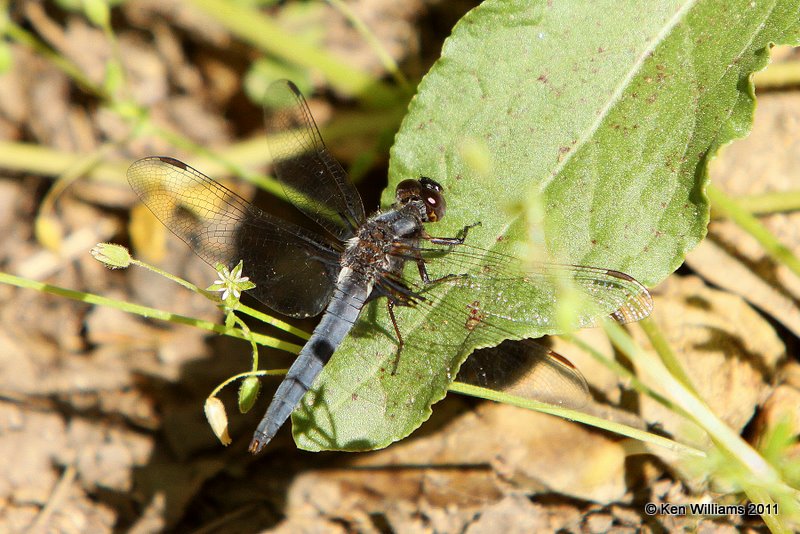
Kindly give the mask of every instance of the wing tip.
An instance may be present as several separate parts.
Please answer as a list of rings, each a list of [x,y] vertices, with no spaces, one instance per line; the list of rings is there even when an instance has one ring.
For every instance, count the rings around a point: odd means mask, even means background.
[[[612,318],[616,321],[623,324],[627,323],[636,322],[649,316],[654,308],[654,303],[651,295],[649,291],[643,284],[633,277],[623,272],[608,269],[604,272],[609,276],[619,279],[634,286],[637,290],[631,292],[630,296],[625,304],[611,314]]]
[[[181,161],[171,157],[167,156],[153,156],[145,159],[156,159],[162,162],[178,168],[182,170],[186,170],[190,167]]]
[[[160,156],[156,155],[154,156],[147,156],[139,159],[133,162],[128,169],[128,174],[136,170],[140,167],[150,164],[157,161],[176,167],[182,170],[191,169],[188,165],[177,159],[167,156]]]
[[[295,95],[301,97],[303,96],[301,91],[293,81],[286,79],[282,80],[279,80],[274,83],[283,82],[284,82]]]

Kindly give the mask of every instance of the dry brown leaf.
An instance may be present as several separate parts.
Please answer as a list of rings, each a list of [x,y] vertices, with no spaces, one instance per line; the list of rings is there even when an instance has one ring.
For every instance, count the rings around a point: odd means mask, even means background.
[[[672,276],[655,295],[655,312],[652,317],[658,326],[700,395],[717,415],[735,430],[740,431],[752,417],[756,408],[762,401],[769,388],[769,382],[778,362],[785,354],[785,347],[769,323],[738,296],[709,288],[698,278]],[[687,433],[687,421],[649,398],[642,398],[641,413],[650,422],[657,423],[680,440],[695,438]],[[633,331],[635,339],[648,349],[649,343],[641,330],[636,327]]]
[[[777,386],[771,392],[759,414],[756,430],[756,440],[761,441],[778,425],[785,424],[789,425],[789,434],[796,436],[800,435],[800,397],[800,364],[792,360],[781,371]],[[800,444],[795,443],[788,452],[789,456],[794,458],[794,461],[800,461]]]
[[[760,95],[751,135],[725,148],[717,159],[713,161],[710,170],[711,178],[715,184],[733,196],[785,191],[797,191],[800,183],[800,92],[768,93]],[[800,336],[800,280],[784,266],[774,262],[754,239],[730,221],[712,221],[709,227],[709,239],[713,242],[699,246],[687,256],[686,263],[698,273],[715,284],[743,297],[778,320],[796,335]],[[760,220],[772,232],[796,255],[800,254],[800,212],[763,215]]]
[[[286,512],[289,518],[322,521],[326,518],[339,518],[362,532],[370,532],[371,515],[381,514],[394,531],[410,532],[424,531],[424,525],[419,516],[425,516],[428,524],[436,525],[435,530],[445,532],[461,531],[474,514],[488,503],[494,502],[502,496],[493,485],[491,473],[485,466],[473,468],[408,464],[391,466],[377,466],[373,469],[341,469],[305,472],[294,480],[287,495]]]
[[[180,0],[137,0],[139,1],[122,4],[122,9],[132,24],[146,30],[164,21],[168,21],[181,31],[197,39],[220,48],[226,48],[231,46],[231,36],[228,31],[211,16]]]
[[[623,498],[626,491],[624,462],[627,454],[623,445],[598,433],[559,418],[510,406],[488,403],[480,406],[472,413],[458,417],[448,424],[446,431],[399,443],[387,450],[356,458],[352,463],[359,466],[398,465],[490,465],[496,477],[494,492],[522,491],[527,494],[542,492],[555,492],[597,502],[614,502]],[[568,465],[570,469],[553,469],[553,465]]]
[[[179,462],[157,455],[155,459],[150,459],[147,469],[137,473],[136,484],[137,496],[147,496],[150,505],[158,509],[158,502],[162,494],[168,505],[164,513],[163,519],[168,526],[172,525],[184,515],[186,508],[202,488],[206,481],[219,473],[226,465],[224,460],[213,458]]]
[[[467,534],[491,534],[500,532],[507,534],[541,532],[553,532],[561,530],[576,530],[580,523],[581,513],[575,506],[544,506],[538,503],[534,503],[528,498],[521,495],[510,495],[495,504],[485,507],[479,517],[471,523],[466,531]]]
[[[418,38],[413,25],[416,18],[420,16],[424,3],[419,0],[396,2],[384,0],[358,0],[354,2],[349,2],[348,6],[367,27],[378,40],[389,56],[399,63],[409,54],[417,54],[419,47]],[[366,40],[359,34],[342,14],[332,6],[325,6],[316,16],[324,18],[325,24],[313,23],[316,27],[324,27],[327,33],[324,39],[324,46],[334,54],[347,59],[349,65],[374,73],[385,73],[385,69],[379,57]]]
[[[734,252],[729,252],[711,237],[701,242],[687,257],[687,263],[707,280],[716,285],[743,297],[748,301],[773,317],[796,335],[800,336],[800,310],[797,300],[786,293],[784,288],[776,287],[775,282],[755,271]]]

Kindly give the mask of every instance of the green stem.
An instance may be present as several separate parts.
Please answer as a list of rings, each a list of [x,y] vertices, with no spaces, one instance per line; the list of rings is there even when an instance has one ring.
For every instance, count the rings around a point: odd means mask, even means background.
[[[705,453],[697,449],[651,433],[622,424],[608,421],[604,419],[577,411],[519,397],[501,392],[459,382],[453,382],[448,389],[455,392],[553,415],[592,426],[659,446],[680,454],[698,457],[704,457]]]
[[[214,397],[226,386],[231,383],[241,379],[247,378],[251,376],[274,376],[285,375],[288,371],[288,369],[275,369],[273,370],[256,370],[240,373],[230,377],[218,385],[211,393],[208,397]]]
[[[200,288],[194,284],[157,267],[137,259],[130,257],[130,263],[132,264],[151,271],[174,282],[191,291],[200,294],[219,305],[219,300],[214,292],[210,292]]]
[[[637,376],[614,360],[601,353],[590,344],[572,335],[560,335],[589,354],[625,381],[638,392],[646,395],[670,410],[680,412],[681,409],[670,400],[649,387],[640,380]]]
[[[770,504],[774,504],[774,502],[770,497],[769,492],[761,488],[746,484],[744,488],[744,491],[751,503]],[[796,531],[786,526],[779,516],[771,514],[765,514],[761,516],[771,533],[775,534],[779,533],[784,534],[789,534]],[[786,511],[781,509],[782,515]]]
[[[6,170],[31,173],[46,176],[57,176],[78,165],[92,154],[88,153],[78,153],[61,151],[40,145],[8,141],[0,141],[0,167]],[[100,163],[86,175],[91,179],[97,179],[111,183],[115,182],[121,183],[127,167],[126,163]]]
[[[748,213],[733,199],[712,184],[708,184],[707,193],[715,209],[732,219],[737,225],[756,239],[770,256],[787,266],[798,276],[800,276],[800,260],[786,247],[762,224],[752,215]]]
[[[0,169],[50,176],[60,175],[89,156],[85,154],[62,151],[35,144],[0,140]],[[264,165],[270,160],[265,135],[258,136],[214,150],[215,156],[202,155],[189,163],[209,176],[219,176],[233,169],[253,169]],[[327,142],[332,142],[355,135],[374,136],[389,129],[396,129],[404,113],[404,104],[394,108],[372,113],[349,113],[338,115],[336,120],[322,127],[322,133]],[[126,170],[131,161],[102,162],[86,175],[87,179],[111,183],[124,183]],[[245,172],[243,178],[266,190],[281,194],[275,186],[275,181],[258,174]],[[177,143],[180,139],[173,131],[155,129],[157,135],[168,135],[170,140]],[[201,149],[196,145],[187,143],[185,146]]]
[[[775,213],[796,211],[800,210],[800,191],[781,191],[752,195],[744,195],[735,197],[735,200],[743,210],[754,215],[762,215]],[[712,206],[712,218],[720,218],[721,214],[715,212]]]
[[[235,314],[233,310],[229,311],[229,316],[232,316],[234,323],[238,325],[241,330],[250,343],[252,352],[252,371],[258,371],[258,363],[259,357],[258,348],[252,336],[252,332],[245,322]]]
[[[308,340],[310,338],[310,334],[303,330],[295,327],[290,324],[251,308],[239,302],[238,310],[264,323],[268,324],[286,332],[296,336],[304,340]]]
[[[131,313],[147,318],[154,318],[178,324],[183,324],[193,326],[220,334],[247,340],[245,336],[240,330],[200,319],[188,317],[157,309],[108,298],[88,293],[68,289],[27,279],[6,273],[0,271],[0,283],[4,283],[18,287],[32,289],[45,293],[52,294],[87,303],[105,306]],[[260,334],[255,333],[251,335],[258,344],[297,354],[302,347],[298,345]]]
[[[275,327],[300,338],[306,340],[311,336],[307,333],[281,320],[239,303],[237,310],[259,320],[264,323]],[[137,259],[131,258],[131,263],[156,273],[194,292],[202,295],[219,305],[219,299],[216,293],[204,290],[192,283],[159,268]]]
[[[36,144],[0,140],[0,168],[49,176],[59,175],[86,158],[90,154],[62,151]],[[352,136],[375,136],[384,131],[397,128],[405,112],[405,103],[393,108],[381,111],[337,114],[336,120],[321,127],[325,141],[332,142]],[[239,167],[251,169],[263,166],[270,161],[266,137],[262,134],[249,139],[241,141],[216,149],[214,157],[202,156],[191,162],[192,166],[202,170],[206,174],[214,176],[223,174],[230,169],[229,165],[222,164],[221,160]],[[130,161],[100,163],[87,177],[92,180],[98,180],[110,183],[122,183]],[[166,129],[155,129],[153,133],[169,136],[170,140],[177,143],[180,139],[177,134]],[[193,150],[203,148],[187,142],[186,146]],[[265,186],[265,190],[270,190],[270,186]]]

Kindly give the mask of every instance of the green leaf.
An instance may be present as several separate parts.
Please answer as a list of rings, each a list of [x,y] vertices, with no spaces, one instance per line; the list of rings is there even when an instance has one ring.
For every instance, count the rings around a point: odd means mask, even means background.
[[[390,186],[404,179],[428,176],[441,183],[449,206],[446,218],[428,229],[433,235],[453,235],[465,225],[480,221],[483,225],[470,234],[470,244],[507,252],[521,249],[555,261],[623,270],[648,285],[657,284],[681,264],[686,253],[704,237],[710,212],[705,194],[708,162],[724,144],[749,132],[755,100],[749,74],[766,66],[770,43],[797,44],[800,31],[798,1],[542,2],[487,1],[466,15],[444,44],[442,55],[421,83],[391,152]],[[473,348],[469,338],[460,351],[437,350],[437,346],[469,337],[464,324],[445,324],[439,307],[425,318],[423,310],[401,309],[397,319],[407,344],[396,376],[389,374],[397,343],[381,301],[370,305],[293,416],[295,440],[301,448],[362,450],[382,447],[409,434],[430,416],[430,405],[443,397],[460,364]],[[535,321],[514,331],[514,337],[534,337],[554,331],[551,321],[543,327]],[[474,289],[475,301],[495,297],[492,287]],[[509,310],[531,313],[528,303],[511,302]],[[547,317],[556,313],[539,301],[534,311]],[[453,302],[463,302],[465,296],[453,291]],[[392,203],[388,190],[383,205]]]

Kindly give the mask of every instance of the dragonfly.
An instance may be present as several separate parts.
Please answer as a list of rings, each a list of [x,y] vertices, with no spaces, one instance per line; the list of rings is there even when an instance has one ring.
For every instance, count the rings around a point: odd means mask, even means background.
[[[453,236],[436,237],[426,227],[441,220],[447,211],[443,185],[428,177],[403,180],[397,185],[394,204],[388,209],[367,216],[357,190],[324,143],[304,97],[291,81],[281,80],[269,85],[264,102],[266,122],[277,134],[268,136],[274,174],[291,203],[316,224],[314,231],[265,212],[222,185],[174,157],[148,156],[133,163],[127,173],[130,185],[153,214],[208,264],[232,266],[244,261],[245,273],[256,286],[247,292],[277,313],[300,318],[322,314],[320,321],[281,382],[250,442],[249,451],[259,453],[276,435],[356,323],[367,302],[385,298],[395,350],[391,367],[393,376],[407,349],[417,341],[405,338],[396,312],[408,308],[421,309],[427,318],[417,328],[426,333],[429,350],[460,352],[493,345],[487,362],[463,368],[458,378],[483,386],[494,387],[507,376],[511,362],[523,362],[523,368],[536,370],[532,396],[551,402],[566,392],[578,399],[588,396],[585,379],[569,360],[529,339],[510,345],[503,341],[521,337],[516,333],[520,324],[555,325],[554,313],[541,312],[556,303],[563,281],[574,285],[592,310],[576,313],[574,328],[594,325],[603,316],[624,324],[646,317],[654,306],[648,290],[626,273],[597,267],[543,263],[525,266],[514,256],[469,245],[468,235],[480,221]],[[445,325],[464,334],[458,339],[443,331]]]

